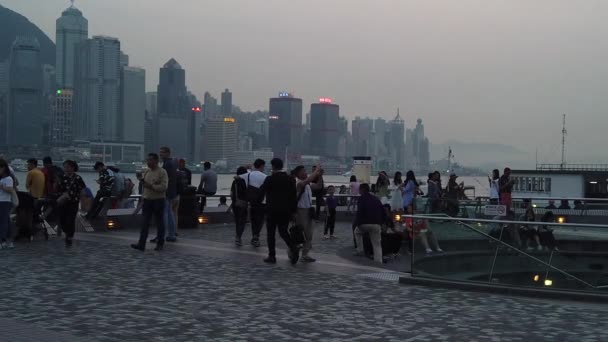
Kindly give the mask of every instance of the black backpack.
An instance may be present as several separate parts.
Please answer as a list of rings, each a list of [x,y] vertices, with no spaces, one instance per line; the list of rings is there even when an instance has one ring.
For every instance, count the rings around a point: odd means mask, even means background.
[[[247,178],[247,182],[246,197],[248,202],[253,206],[258,205],[262,203],[264,197],[263,190],[260,188],[255,187],[250,184],[250,174],[248,174]]]

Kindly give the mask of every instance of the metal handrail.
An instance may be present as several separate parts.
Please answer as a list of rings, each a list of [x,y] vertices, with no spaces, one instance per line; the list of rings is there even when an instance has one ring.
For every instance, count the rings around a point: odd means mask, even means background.
[[[577,223],[562,223],[552,222],[530,221],[518,221],[504,220],[482,219],[456,218],[452,217],[446,217],[441,219],[443,220],[459,222],[490,223],[512,224],[527,225],[536,225],[553,226],[568,227],[577,228],[581,227],[592,228],[608,228],[608,225],[597,224]],[[414,215],[404,214],[400,217],[412,218],[425,219],[429,219],[434,217],[427,215]]]
[[[539,259],[503,241],[502,238],[504,227],[502,227],[499,239],[494,238],[494,237],[471,226],[463,222],[461,222],[463,226],[478,233],[496,243],[502,245],[519,253],[543,265],[547,266],[547,275],[550,269],[555,270],[555,271],[574,279],[594,289],[597,287],[573,275]],[[530,222],[522,221],[512,221],[490,220],[459,219],[453,218],[445,218],[445,220],[452,221],[473,221],[477,222],[482,221],[486,222],[489,221],[496,223],[530,224]],[[490,274],[490,281],[492,276],[498,254],[498,246],[497,246],[491,269]],[[426,215],[400,215],[403,217],[420,218],[424,219],[433,218]],[[411,269],[413,270],[414,265],[413,265],[415,258],[411,257]],[[608,224],[604,227],[608,228]]]
[[[589,198],[567,197],[539,197],[521,196],[512,197],[512,200],[529,200],[533,201],[536,200],[547,201],[552,200],[556,201],[564,200],[573,201],[578,200],[582,202],[608,202],[608,198]],[[475,198],[480,200],[487,199],[491,198],[488,196],[478,196]]]

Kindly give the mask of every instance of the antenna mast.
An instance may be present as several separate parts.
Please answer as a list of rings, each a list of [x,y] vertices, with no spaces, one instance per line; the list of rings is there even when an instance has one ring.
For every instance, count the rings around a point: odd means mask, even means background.
[[[566,140],[567,131],[566,126],[566,114],[563,114],[563,119],[562,138],[562,142],[561,161],[561,168],[562,170],[565,166],[566,162],[565,158]]]

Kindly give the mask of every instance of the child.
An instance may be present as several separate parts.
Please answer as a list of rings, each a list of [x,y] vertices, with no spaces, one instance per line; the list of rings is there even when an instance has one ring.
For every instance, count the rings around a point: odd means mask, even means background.
[[[218,206],[219,207],[228,207],[227,202],[227,197],[225,196],[221,196],[220,198],[220,202]]]
[[[335,191],[335,187],[330,185],[327,189],[328,196],[326,199],[326,205],[328,213],[326,219],[325,227],[324,232],[324,239],[328,239],[328,231],[330,232],[329,238],[335,239],[334,232],[336,216],[337,199],[334,196]]]

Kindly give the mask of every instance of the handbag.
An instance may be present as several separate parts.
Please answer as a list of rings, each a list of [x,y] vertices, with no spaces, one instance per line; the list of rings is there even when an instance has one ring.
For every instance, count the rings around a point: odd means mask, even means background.
[[[304,243],[305,241],[306,243],[306,237],[305,237],[303,228],[295,222],[293,222],[289,229],[289,234],[290,238],[295,245],[299,245]]]
[[[236,179],[235,179],[234,183],[235,195],[235,199],[234,206],[237,208],[247,208],[248,206],[248,202],[244,200],[239,199],[239,195],[238,188],[239,186],[238,181],[240,180]]]

